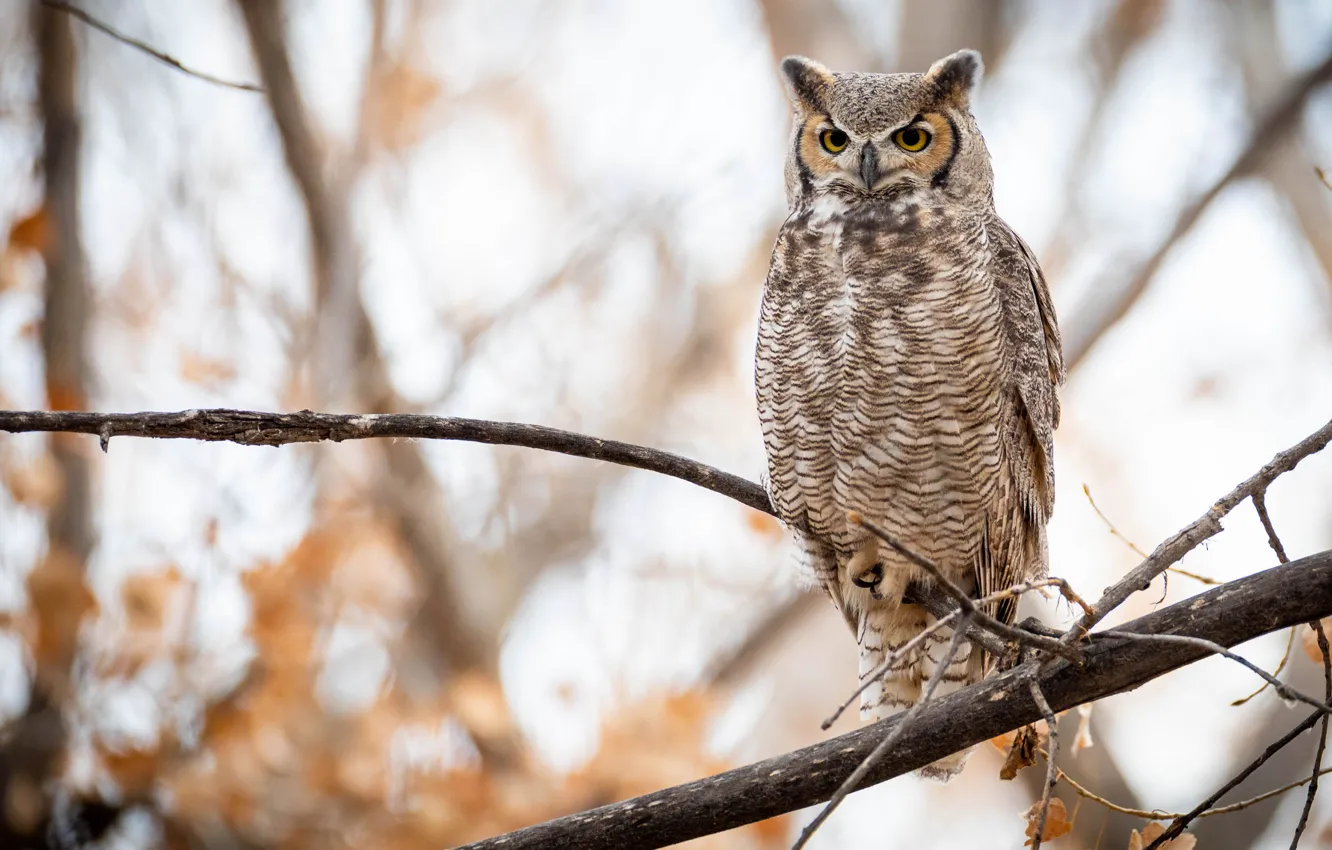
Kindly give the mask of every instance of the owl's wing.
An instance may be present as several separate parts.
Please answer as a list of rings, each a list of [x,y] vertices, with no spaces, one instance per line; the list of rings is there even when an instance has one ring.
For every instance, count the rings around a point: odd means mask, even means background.
[[[978,576],[981,593],[991,593],[1046,571],[1045,526],[1053,510],[1054,495],[1053,438],[1061,414],[1056,390],[1066,377],[1058,325],[1048,288],[1033,252],[1025,242],[997,217],[989,231],[994,258],[994,279],[1000,291],[1006,347],[1008,352],[1001,426],[1001,444],[1015,491],[1015,516],[1002,523],[1010,536],[1006,556],[997,560],[993,570],[981,570]]]

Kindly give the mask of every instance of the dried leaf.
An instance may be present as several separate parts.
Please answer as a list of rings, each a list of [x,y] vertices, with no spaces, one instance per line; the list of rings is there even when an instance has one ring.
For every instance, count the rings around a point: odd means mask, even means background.
[[[236,370],[233,365],[217,358],[211,358],[192,353],[186,353],[181,356],[179,373],[182,379],[190,383],[203,386],[214,386],[231,382],[236,378]]]
[[[1042,842],[1049,841],[1062,836],[1070,832],[1073,826],[1064,803],[1059,798],[1055,797],[1050,800],[1049,810],[1041,837]],[[1027,839],[1023,846],[1033,846],[1041,808],[1041,800],[1037,802],[1023,814],[1028,823],[1025,833]]]
[[[4,463],[3,483],[18,504],[40,509],[48,510],[58,504],[63,493],[63,481],[58,464],[49,453],[44,452],[22,464],[8,462]]]
[[[1320,665],[1323,663],[1322,654],[1317,642],[1317,633],[1313,628],[1306,626],[1302,632],[1302,646],[1306,654],[1311,660]],[[1321,621],[1324,632],[1332,641],[1332,616]]]
[[[3,816],[6,822],[6,826],[20,834],[27,834],[35,831],[47,809],[46,796],[37,782],[25,772],[15,771],[9,777],[6,785],[3,802]]]
[[[1079,723],[1075,738],[1071,748],[1072,753],[1076,756],[1081,750],[1094,746],[1090,726],[1094,703],[1085,703],[1077,707],[1079,718]]]
[[[123,581],[121,587],[121,600],[128,627],[136,631],[149,632],[160,632],[166,624],[168,608],[177,598],[185,582],[175,566],[159,572],[132,574]]]
[[[1022,769],[1036,764],[1036,751],[1038,743],[1037,733],[1032,726],[1027,725],[1013,734],[1013,739],[1010,745],[1004,762],[999,774],[1000,780],[1011,780],[1015,778],[1018,772]]]
[[[46,207],[43,205],[27,216],[17,221],[11,226],[6,243],[6,250],[46,252],[52,243],[53,229]]]
[[[750,530],[762,536],[780,539],[784,536],[784,529],[776,518],[757,511],[748,511],[746,519],[746,523]]]
[[[27,584],[31,610],[37,625],[32,650],[41,674],[47,677],[49,683],[63,682],[77,650],[79,628],[85,617],[96,610],[95,598],[85,583],[82,564],[62,547],[53,547],[44,561],[29,573]]]
[[[46,386],[46,392],[49,406],[52,411],[76,411],[85,409],[85,398],[81,389],[58,380],[54,380],[48,375]]]
[[[374,94],[371,100],[369,126],[374,142],[383,149],[392,152],[400,151],[415,145],[422,138],[423,119],[430,106],[436,102],[442,93],[442,87],[437,79],[410,65],[395,62],[382,71],[374,82]]]
[[[121,792],[135,797],[145,795],[154,788],[164,765],[164,760],[157,750],[136,750],[116,751],[97,746],[103,765],[119,787]]]
[[[1158,822],[1151,822],[1140,833],[1136,830],[1132,831],[1129,839],[1128,850],[1142,850],[1166,832],[1167,827]],[[1194,850],[1196,843],[1196,837],[1187,833],[1183,833],[1162,845],[1158,850]]]

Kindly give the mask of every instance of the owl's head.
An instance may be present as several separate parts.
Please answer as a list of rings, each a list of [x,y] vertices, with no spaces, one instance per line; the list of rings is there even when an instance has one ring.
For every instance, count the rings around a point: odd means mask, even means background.
[[[941,59],[925,73],[886,74],[833,72],[813,60],[793,55],[782,60],[781,69],[794,110],[794,128],[786,166],[787,201],[794,207],[830,193],[850,200],[909,195],[925,204],[931,200],[988,203],[992,194],[992,173],[985,144],[969,108],[970,96],[983,71],[980,53],[963,50]]]

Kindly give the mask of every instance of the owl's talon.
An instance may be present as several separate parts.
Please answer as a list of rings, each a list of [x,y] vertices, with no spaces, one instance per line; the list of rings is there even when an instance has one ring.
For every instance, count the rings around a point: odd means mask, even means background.
[[[851,582],[856,586],[870,590],[871,596],[878,601],[884,598],[878,589],[883,579],[883,569],[882,564],[876,563],[857,576],[851,576]]]

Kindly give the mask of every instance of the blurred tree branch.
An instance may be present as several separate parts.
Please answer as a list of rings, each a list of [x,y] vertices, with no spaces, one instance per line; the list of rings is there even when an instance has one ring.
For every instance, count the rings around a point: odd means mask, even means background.
[[[1005,0],[903,0],[900,4],[897,69],[904,72],[922,72],[929,68],[935,61],[960,49],[971,48],[980,51],[987,69],[994,70],[1001,63],[1011,35],[1005,19],[1010,13],[1010,3]]]
[[[778,59],[790,54],[804,54],[835,67],[870,71],[882,69],[883,62],[877,59],[865,43],[856,36],[856,29],[839,3],[827,0],[761,0],[760,4],[764,17],[773,56]]]
[[[319,403],[375,411],[401,408],[375,330],[364,307],[359,286],[361,259],[357,236],[350,222],[349,197],[352,169],[327,169],[294,76],[285,37],[284,4],[270,0],[238,0],[288,164],[308,217],[315,282],[315,343],[308,364],[315,397]],[[373,486],[414,561],[426,592],[416,623],[432,636],[431,647],[454,670],[494,667],[497,647],[470,623],[455,577],[454,543],[449,532],[447,508],[419,447],[409,443],[391,443],[384,447],[384,465]],[[383,6],[375,3],[372,60],[382,56]],[[365,160],[358,149],[350,158],[350,166]]]
[[[900,719],[899,715],[816,745],[690,783],[548,822],[467,846],[467,850],[540,848],[544,850],[659,847],[718,832],[825,801]],[[1184,635],[1233,646],[1275,630],[1332,613],[1332,550],[1240,579],[1120,626],[1118,633]],[[1022,666],[928,704],[917,716],[912,732],[869,773],[867,784],[877,784],[1040,718],[1041,712],[1026,693],[1030,668]],[[1092,636],[1082,668],[1056,660],[1040,676],[1040,685],[1055,712],[1128,690],[1208,655],[1193,645],[1139,641],[1098,640]]]
[[[1080,203],[1079,190],[1093,167],[1097,144],[1103,139],[1105,114],[1126,61],[1136,47],[1154,33],[1160,24],[1165,5],[1157,0],[1120,0],[1098,32],[1094,33],[1086,51],[1093,71],[1088,98],[1092,104],[1090,113],[1078,129],[1071,162],[1059,201],[1062,209],[1053,219],[1059,223],[1041,259],[1048,280],[1058,280],[1072,252],[1086,235],[1089,224]]]
[[[80,231],[79,183],[82,128],[78,112],[75,46],[67,17],[42,9],[36,15],[41,60],[39,97],[44,127],[44,153],[45,209],[53,235],[43,255],[46,272],[41,340],[46,367],[45,383],[48,403],[54,411],[87,408],[89,379],[86,335],[91,304],[86,284],[86,264]],[[90,482],[86,457],[66,440],[56,438],[50,448],[60,470],[63,495],[48,519],[51,544],[65,551],[79,563],[85,563],[93,545]]]
[[[76,18],[93,28],[124,44],[133,48],[187,75],[218,86],[252,92],[263,92],[261,88],[255,85],[227,80],[188,67],[170,55],[119,31],[73,4],[56,0],[39,0],[43,6],[60,11]]]
[[[1081,362],[1105,333],[1127,315],[1150,285],[1166,258],[1180,241],[1187,236],[1213,201],[1234,181],[1252,173],[1264,163],[1275,147],[1272,136],[1274,132],[1289,133],[1298,125],[1303,106],[1318,88],[1332,78],[1332,55],[1328,55],[1321,63],[1290,85],[1285,94],[1255,121],[1248,143],[1226,172],[1179,212],[1168,233],[1148,257],[1135,266],[1125,281],[1093,290],[1097,294],[1082,311],[1072,316],[1064,335],[1065,361],[1071,369]]]
[[[1332,260],[1332,213],[1328,209],[1326,189],[1310,176],[1314,171],[1314,163],[1310,160],[1302,123],[1297,121],[1290,132],[1278,140],[1278,150],[1267,160],[1262,173],[1288,202],[1298,227],[1322,273],[1324,285],[1316,295],[1322,303],[1332,307]],[[1282,56],[1276,29],[1275,11],[1272,3],[1265,0],[1247,0],[1232,9],[1229,18],[1231,38],[1243,72],[1246,101],[1252,108],[1277,96],[1281,83]]]
[[[79,59],[67,16],[44,6],[33,6],[31,21],[38,49],[38,100],[43,122],[43,211],[52,235],[42,251],[45,269],[44,306],[41,330],[47,400],[52,409],[67,410],[86,406],[89,393],[87,337],[91,306],[86,279],[86,263],[80,228],[80,170],[82,130],[78,101]],[[67,737],[61,703],[68,695],[78,621],[76,617],[49,624],[60,633],[50,636],[39,660],[25,713],[9,729],[0,752],[0,842],[2,846],[47,847],[56,839],[52,776],[59,771]],[[63,597],[68,585],[80,583],[94,544],[90,468],[85,448],[56,433],[48,447],[56,466],[60,496],[47,515],[47,559],[28,576],[29,597],[54,598],[58,604],[76,608],[75,599]],[[74,815],[62,828],[84,830],[96,837],[118,817],[120,807],[73,803]]]

